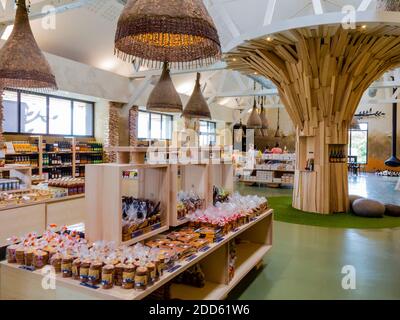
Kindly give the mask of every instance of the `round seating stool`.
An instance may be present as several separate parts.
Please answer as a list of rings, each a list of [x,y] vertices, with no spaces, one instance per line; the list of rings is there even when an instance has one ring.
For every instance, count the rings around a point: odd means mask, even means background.
[[[384,216],[386,208],[385,205],[378,201],[367,199],[357,199],[359,200],[355,200],[352,207],[353,207],[354,214],[361,217],[372,218],[381,218]]]
[[[385,205],[386,209],[385,214],[387,216],[396,217],[400,217],[400,206],[391,204],[387,204]]]
[[[355,212],[353,210],[353,204],[356,200],[361,199],[363,199],[363,197],[356,195],[349,195],[350,208],[351,212]]]

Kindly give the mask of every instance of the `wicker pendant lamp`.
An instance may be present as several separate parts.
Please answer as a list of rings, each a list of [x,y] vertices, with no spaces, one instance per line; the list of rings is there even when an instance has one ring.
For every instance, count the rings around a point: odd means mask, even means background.
[[[400,4],[399,0],[377,0],[377,8],[378,10],[391,11],[400,11]]]
[[[278,116],[277,125],[277,129],[274,136],[276,138],[282,138],[283,136],[280,129],[280,110],[278,107]]]
[[[128,0],[119,19],[115,39],[115,53],[123,59],[142,64],[146,64],[156,68],[161,63],[167,61],[174,67],[184,68],[211,64],[220,59],[221,55],[221,47],[219,37],[214,23],[201,0]]]
[[[350,129],[353,130],[360,130],[360,124],[357,118],[355,117],[353,117],[350,125]]]
[[[264,137],[268,136],[268,132],[269,124],[266,114],[266,110],[264,107],[264,97],[262,98],[261,107],[261,111],[260,116],[262,124],[262,134]]]
[[[197,73],[196,83],[192,94],[183,112],[182,116],[189,118],[211,119],[211,113],[208,105],[201,91],[200,78],[200,73]]]
[[[160,78],[150,95],[147,104],[147,110],[151,111],[168,112],[172,112],[181,113],[183,109],[182,102],[179,95],[176,90],[171,79],[168,67],[168,63],[163,63],[163,70]]]
[[[254,97],[254,102],[252,111],[249,118],[247,122],[247,128],[250,129],[261,129],[262,127],[262,122],[260,117],[258,113],[256,100]]]
[[[15,88],[32,89],[40,91],[51,90],[56,90],[57,88],[55,77],[46,59],[35,41],[30,25],[28,15],[28,9],[25,0],[16,0],[17,8],[13,31],[10,36],[0,51],[0,88]]]

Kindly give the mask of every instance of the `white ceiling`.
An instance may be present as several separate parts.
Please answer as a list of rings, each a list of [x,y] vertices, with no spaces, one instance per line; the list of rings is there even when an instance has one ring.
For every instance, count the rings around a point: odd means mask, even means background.
[[[33,4],[47,4],[74,3],[82,6],[78,8],[64,11],[55,15],[55,28],[45,28],[51,18],[30,20],[36,40],[43,51],[126,76],[135,76],[135,71],[131,64],[121,61],[114,56],[114,37],[118,19],[123,7],[122,0],[32,0]],[[370,0],[203,0],[214,20],[218,30],[223,48],[229,47],[231,41],[241,35],[269,23],[277,23],[282,20],[319,13],[318,5],[320,2],[323,12],[330,12],[341,11],[345,5],[352,5],[357,9],[361,3],[367,3]],[[228,92],[252,89],[253,82],[247,78],[230,71],[220,71],[203,72],[203,78],[207,79],[206,96],[213,97],[223,90]],[[194,74],[185,74],[173,77],[177,89],[185,94],[190,94],[194,83]],[[240,105],[249,105],[249,99],[220,98],[215,101],[234,108]],[[4,10],[2,3],[12,4],[15,0],[0,0],[0,20],[8,15],[12,17],[14,13],[10,9]],[[375,0],[372,0],[368,10],[375,9]]]

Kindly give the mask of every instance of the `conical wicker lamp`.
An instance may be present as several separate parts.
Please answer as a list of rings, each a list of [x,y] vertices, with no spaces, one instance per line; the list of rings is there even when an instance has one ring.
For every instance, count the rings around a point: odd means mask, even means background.
[[[282,138],[283,136],[283,135],[280,129],[280,110],[278,107],[278,114],[277,125],[277,129],[274,136],[276,138]]]
[[[115,53],[124,60],[135,61],[156,67],[161,63],[167,61],[174,67],[184,68],[212,64],[221,57],[221,47],[219,37],[214,23],[201,0],[128,0],[119,19],[115,39]]]
[[[378,10],[389,11],[400,11],[400,1],[398,0],[377,0],[377,8]]]
[[[208,105],[201,91],[200,78],[200,73],[197,73],[196,83],[192,94],[183,112],[182,116],[189,118],[211,119],[211,113]]]
[[[350,125],[350,129],[353,130],[360,130],[360,124],[357,118],[355,117],[353,117]]]
[[[11,88],[34,89],[38,91],[53,90],[57,89],[55,77],[47,61],[35,40],[29,23],[28,12],[25,0],[16,0],[17,8],[13,31],[8,39],[0,51],[0,88]]]
[[[264,107],[264,102],[263,104],[264,97],[261,104],[261,111],[260,116],[262,124],[262,134],[264,137],[268,136],[269,123],[266,114],[266,109]]]
[[[247,129],[261,129],[262,127],[262,122],[260,117],[258,113],[256,99],[254,99],[254,103],[252,111],[249,118],[247,122]]]
[[[182,102],[179,95],[176,90],[171,79],[168,67],[168,63],[164,63],[162,73],[160,78],[150,95],[147,104],[147,110],[151,111],[168,112],[181,113],[183,109]]]

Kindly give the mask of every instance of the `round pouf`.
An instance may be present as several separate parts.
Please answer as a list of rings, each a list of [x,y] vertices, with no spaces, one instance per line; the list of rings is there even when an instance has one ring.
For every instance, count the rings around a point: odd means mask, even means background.
[[[374,218],[382,218],[384,214],[386,209],[384,205],[378,201],[367,199],[357,199],[359,200],[355,200],[352,207],[353,207],[354,214],[361,217]]]
[[[393,217],[400,217],[400,206],[395,205],[391,204],[386,204],[386,208],[385,215]]]
[[[361,199],[363,199],[363,197],[356,195],[349,195],[350,208],[351,212],[354,212],[353,208],[353,204],[356,200]]]

